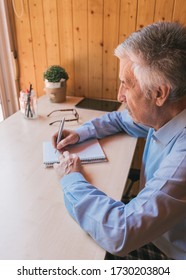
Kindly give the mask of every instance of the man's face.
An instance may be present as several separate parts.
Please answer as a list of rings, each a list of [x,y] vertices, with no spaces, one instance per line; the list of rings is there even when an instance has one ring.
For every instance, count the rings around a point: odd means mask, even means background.
[[[118,100],[121,102],[126,103],[126,104],[128,111],[132,118],[134,122],[154,127],[153,126],[154,123],[153,120],[155,116],[155,111],[156,107],[155,105],[155,101],[152,95],[152,98],[147,98],[143,92],[141,90],[139,84],[134,75],[131,66],[132,66],[132,62],[128,59],[121,59],[120,62],[120,68],[119,77],[121,81],[121,83],[118,94]]]

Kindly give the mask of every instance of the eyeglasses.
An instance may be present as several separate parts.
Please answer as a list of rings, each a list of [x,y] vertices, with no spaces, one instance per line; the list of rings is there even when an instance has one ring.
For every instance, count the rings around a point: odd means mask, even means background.
[[[79,119],[79,115],[77,111],[75,110],[77,109],[57,109],[59,110],[54,110],[47,115],[47,117],[48,117],[57,112],[71,112],[74,116],[74,118],[70,118],[69,120],[69,118],[65,118],[65,122],[77,121],[77,123]],[[61,122],[61,120],[58,120],[54,121],[48,124],[51,125],[52,125],[57,122]]]

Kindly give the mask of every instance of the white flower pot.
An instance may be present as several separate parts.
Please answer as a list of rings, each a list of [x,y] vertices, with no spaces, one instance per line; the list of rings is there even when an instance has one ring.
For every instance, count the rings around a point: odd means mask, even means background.
[[[62,79],[58,82],[49,82],[46,78],[45,81],[45,87],[48,88],[60,88],[62,84],[65,80],[66,79]]]

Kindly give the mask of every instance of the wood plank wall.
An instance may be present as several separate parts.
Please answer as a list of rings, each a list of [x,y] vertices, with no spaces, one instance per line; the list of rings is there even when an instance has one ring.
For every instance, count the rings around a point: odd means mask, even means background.
[[[186,0],[14,0],[17,16],[15,14],[15,25],[17,41],[19,67],[20,69],[20,87],[23,89],[29,86],[29,82],[33,84],[38,96],[44,95],[43,72],[48,66],[54,64],[59,64],[65,68],[69,74],[68,87],[68,95],[84,96],[88,97],[110,99],[116,99],[119,84],[118,77],[118,60],[113,54],[115,47],[121,42],[132,32],[150,23],[161,20],[167,20],[169,21],[178,20],[186,24]],[[21,15],[22,7],[23,3],[23,14]]]

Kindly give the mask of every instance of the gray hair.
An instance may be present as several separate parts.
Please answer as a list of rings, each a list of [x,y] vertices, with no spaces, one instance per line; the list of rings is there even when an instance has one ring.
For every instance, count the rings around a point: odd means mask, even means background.
[[[170,88],[170,92],[169,101],[175,101],[186,95],[186,28],[179,23],[175,22],[158,22],[147,26],[140,30],[131,34],[127,39],[116,48],[115,53],[116,56],[121,59],[127,57],[133,62],[133,67],[134,74],[139,83],[142,90],[148,94],[150,92],[154,89],[158,89],[160,85],[168,85]]]

